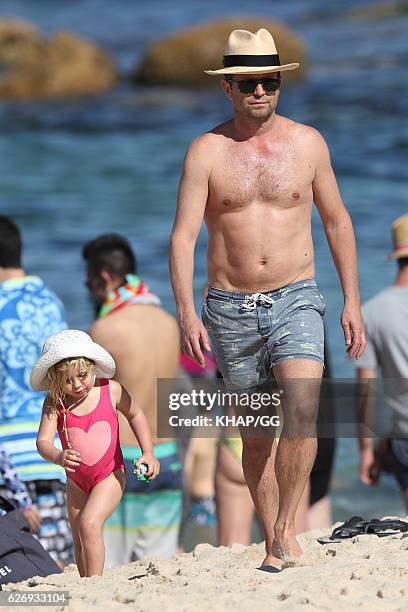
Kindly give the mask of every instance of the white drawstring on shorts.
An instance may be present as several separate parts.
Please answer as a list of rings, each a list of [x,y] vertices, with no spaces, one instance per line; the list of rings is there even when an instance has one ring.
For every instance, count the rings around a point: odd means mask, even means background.
[[[273,304],[275,300],[268,296],[262,293],[255,293],[246,296],[244,301],[242,304],[242,308],[246,310],[252,310],[257,307],[258,303],[263,304],[261,303],[268,304]]]

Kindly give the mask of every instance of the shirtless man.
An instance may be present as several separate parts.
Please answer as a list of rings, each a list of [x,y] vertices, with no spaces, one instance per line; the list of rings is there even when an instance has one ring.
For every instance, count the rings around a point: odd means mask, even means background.
[[[193,141],[186,155],[180,186],[177,212],[171,238],[170,269],[181,329],[183,350],[204,365],[203,349],[210,350],[209,335],[218,365],[229,390],[250,390],[266,382],[271,370],[282,386],[287,379],[306,379],[304,385],[285,386],[284,427],[277,451],[274,439],[244,437],[243,463],[244,473],[265,533],[266,554],[261,569],[277,572],[283,560],[299,556],[302,551],[295,537],[294,519],[297,507],[311,470],[316,452],[316,438],[310,434],[315,422],[323,364],[323,319],[325,304],[314,280],[314,261],[311,231],[311,214],[313,201],[317,206],[340,278],[344,295],[344,306],[341,319],[348,356],[359,358],[364,351],[365,343],[359,296],[355,240],[351,220],[341,200],[325,141],[315,129],[292,121],[276,113],[282,72],[297,68],[298,64],[281,65],[272,36],[262,28],[255,34],[242,30],[233,31],[229,37],[224,57],[224,69],[206,72],[222,77],[222,87],[234,110],[234,118]],[[203,311],[204,326],[195,313],[192,287],[194,246],[204,218],[208,231],[208,278],[210,287]]]
[[[99,236],[84,246],[83,256],[87,264],[87,284],[96,303],[98,319],[93,324],[90,332],[93,339],[107,349],[113,356],[117,365],[115,378],[121,383],[144,410],[152,432],[156,455],[161,463],[161,474],[148,485],[141,483],[132,475],[133,467],[131,461],[141,455],[136,440],[126,420],[120,418],[120,438],[127,471],[127,480],[125,493],[117,509],[106,524],[104,532],[108,566],[124,564],[146,555],[172,556],[176,552],[181,514],[182,491],[181,466],[176,453],[176,444],[173,439],[157,438],[157,378],[175,378],[179,360],[179,333],[177,321],[160,306],[160,301],[137,276],[136,261],[130,245],[125,238],[115,234]]]

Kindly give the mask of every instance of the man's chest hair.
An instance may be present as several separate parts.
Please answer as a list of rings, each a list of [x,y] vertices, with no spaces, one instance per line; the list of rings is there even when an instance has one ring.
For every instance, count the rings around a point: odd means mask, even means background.
[[[218,159],[212,169],[210,184],[210,193],[217,202],[226,207],[241,207],[255,200],[277,201],[291,205],[309,194],[314,174],[311,162],[298,150],[292,147],[276,147],[264,151],[237,149],[229,152],[224,159]]]

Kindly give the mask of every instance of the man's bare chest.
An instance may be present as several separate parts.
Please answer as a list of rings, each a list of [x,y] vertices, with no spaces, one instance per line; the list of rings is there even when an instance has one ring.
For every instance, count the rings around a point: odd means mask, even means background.
[[[306,199],[310,199],[313,176],[312,165],[307,158],[296,151],[281,149],[277,151],[253,152],[253,151],[237,150],[227,151],[221,156],[214,160],[210,181],[210,202],[228,208],[242,208],[253,202],[264,202],[289,207]]]

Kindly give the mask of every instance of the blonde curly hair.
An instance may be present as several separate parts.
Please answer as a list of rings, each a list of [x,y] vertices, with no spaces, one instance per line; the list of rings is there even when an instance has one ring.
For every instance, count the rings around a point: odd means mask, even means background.
[[[50,409],[53,411],[58,411],[63,406],[66,395],[64,391],[67,379],[71,377],[74,372],[78,369],[95,374],[96,367],[94,362],[88,358],[84,357],[75,357],[73,358],[67,358],[60,361],[49,368],[47,373],[48,381],[48,390],[50,401]]]

